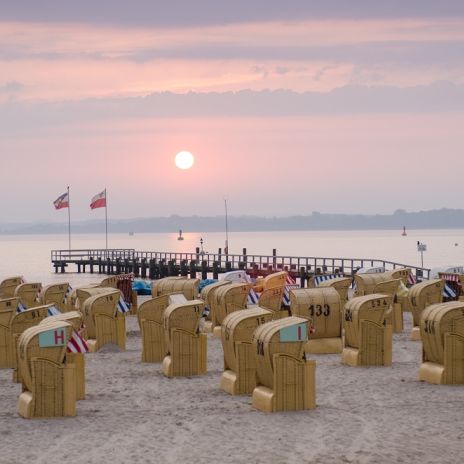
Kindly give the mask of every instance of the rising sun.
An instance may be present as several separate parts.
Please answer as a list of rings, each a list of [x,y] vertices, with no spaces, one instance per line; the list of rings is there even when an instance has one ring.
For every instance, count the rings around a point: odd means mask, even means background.
[[[175,163],[178,168],[186,170],[192,167],[194,163],[194,157],[190,152],[186,151],[180,151],[175,157]]]

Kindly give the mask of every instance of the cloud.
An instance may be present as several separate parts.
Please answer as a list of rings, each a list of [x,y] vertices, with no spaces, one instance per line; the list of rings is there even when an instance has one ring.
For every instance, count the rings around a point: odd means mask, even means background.
[[[209,117],[287,117],[321,115],[340,115],[382,113],[417,113],[464,112],[464,86],[445,82],[436,82],[431,85],[405,88],[380,86],[375,87],[359,86],[345,86],[327,93],[317,92],[309,92],[299,93],[288,90],[266,91],[254,91],[194,93],[179,94],[168,92],[154,93],[144,97],[91,99],[71,102],[51,103],[28,103],[10,102],[0,105],[0,133],[13,135],[19,131],[88,121],[121,119]]]
[[[15,0],[2,4],[2,16],[3,20],[42,22],[108,24],[144,26],[183,26],[221,24],[239,22],[283,20],[298,20],[302,18],[317,19],[347,19],[422,17],[427,18],[464,16],[464,3],[458,0],[395,0],[383,1],[361,0],[288,0],[284,2],[280,0],[236,0],[232,2],[220,2],[216,0],[171,0],[167,2],[160,0],[135,0],[131,2],[124,0],[81,0],[77,2],[64,2],[60,0],[42,0],[39,5],[36,0]]]

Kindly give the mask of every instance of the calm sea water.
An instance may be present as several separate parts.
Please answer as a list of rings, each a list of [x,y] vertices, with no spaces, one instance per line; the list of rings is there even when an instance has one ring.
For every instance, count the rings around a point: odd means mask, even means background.
[[[302,231],[268,232],[245,232],[229,234],[229,252],[235,254],[240,254],[245,247],[249,254],[271,255],[273,248],[277,249],[277,254],[285,256],[307,256],[345,258],[361,258],[384,259],[406,264],[421,266],[421,257],[417,249],[417,241],[427,244],[427,250],[424,254],[424,267],[432,267],[446,265],[464,264],[464,230],[411,230],[406,237],[401,237],[401,231]],[[66,235],[49,235],[45,236],[0,236],[0,255],[2,259],[0,266],[0,279],[15,275],[23,275],[29,281],[38,281],[44,284],[65,280],[70,281],[72,285],[80,285],[90,281],[101,280],[100,276],[71,273],[55,275],[51,266],[50,253],[51,249],[68,249],[68,239]],[[181,241],[177,240],[177,234],[154,233],[152,234],[109,234],[108,248],[133,248],[139,251],[155,251],[194,252],[202,237],[204,251],[212,253],[224,247],[225,233],[184,233],[185,240]],[[104,248],[105,244],[104,234],[73,235],[72,249]]]

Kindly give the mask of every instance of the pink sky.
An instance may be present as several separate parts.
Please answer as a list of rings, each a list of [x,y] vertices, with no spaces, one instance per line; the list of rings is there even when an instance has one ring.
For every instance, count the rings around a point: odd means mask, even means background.
[[[52,201],[70,185],[74,219],[99,217],[87,207],[91,197],[107,186],[112,218],[183,214],[214,215],[223,213],[223,196],[228,196],[231,214],[283,215],[319,212],[382,213],[403,209],[462,208],[464,93],[464,17],[410,16],[356,18],[280,18],[170,25],[76,22],[69,20],[24,20],[15,15],[0,23],[0,151],[3,165],[2,222],[64,220],[64,215],[52,209]],[[308,108],[293,111],[282,94],[259,93],[269,89],[309,93]],[[181,172],[172,162],[179,150],[191,150],[197,159],[191,171]],[[221,96],[222,92],[251,90],[246,111],[238,95]],[[191,91],[199,94],[195,104],[181,98]],[[398,108],[391,102],[392,91],[398,97]],[[358,89],[370,91],[357,101]],[[182,97],[163,96],[162,92],[172,92]],[[211,111],[211,98],[217,98]]]

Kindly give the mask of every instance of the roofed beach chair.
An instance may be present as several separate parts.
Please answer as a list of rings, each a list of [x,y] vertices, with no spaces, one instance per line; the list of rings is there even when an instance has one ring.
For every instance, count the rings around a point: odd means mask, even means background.
[[[13,315],[10,324],[11,340],[12,344],[11,348],[14,352],[13,379],[14,382],[21,382],[20,374],[17,368],[17,350],[19,337],[25,330],[38,324],[49,315],[49,309],[52,305],[35,306],[34,308],[26,309]]]
[[[280,287],[284,288],[285,287],[288,274],[286,271],[278,271],[280,272],[275,272],[266,276],[267,277],[257,279],[253,289],[257,292],[262,292],[267,289]]]
[[[75,366],[67,361],[66,352],[67,344],[72,334],[72,325],[64,321],[56,321],[46,325],[40,325],[26,329],[19,339],[18,348],[18,367],[21,374],[23,389],[18,401],[18,412],[23,418],[45,417],[76,416]]]
[[[206,320],[202,330],[205,332],[212,332],[212,324],[213,314],[215,310],[214,306],[215,302],[215,294],[217,289],[225,285],[229,285],[232,281],[225,280],[222,280],[206,286],[202,289],[201,294],[201,298],[205,303],[205,315]]]
[[[0,284],[0,298],[10,298],[15,296],[15,290],[17,286],[25,282],[22,276],[14,276],[16,277],[12,277],[4,279]]]
[[[224,355],[224,371],[221,377],[220,384],[220,388],[231,395],[251,394],[256,386],[256,354],[253,349],[252,340],[253,334],[257,327],[262,324],[273,320],[274,315],[269,310],[258,307],[254,307],[244,311],[237,311],[230,314],[223,320],[221,337]]]
[[[166,349],[167,354],[163,360],[162,370],[164,375],[168,377],[202,375],[207,373],[207,335],[203,333],[199,333],[199,325],[205,303],[201,300],[190,300],[183,303],[177,303],[169,305],[164,312],[163,319],[164,324]]]
[[[68,364],[75,366],[75,375],[76,399],[78,400],[85,399],[85,360],[84,356],[88,349],[86,344],[80,336],[80,331],[82,327],[83,319],[83,314],[78,311],[70,311],[65,313],[49,316],[39,323],[39,326],[54,326],[55,322],[63,321],[71,324],[73,331],[67,345],[67,351],[66,355]]]
[[[374,287],[373,293],[382,294],[388,294],[391,298],[391,305],[386,315],[386,324],[391,325],[392,327],[393,333],[399,333],[403,331],[403,315],[402,308],[400,304],[396,302],[396,296],[401,284],[402,284],[401,279],[395,279],[391,280],[387,280],[379,283]]]
[[[421,338],[423,345],[423,361],[419,370],[419,379],[434,384],[464,384],[464,302],[459,301],[436,304],[429,306],[422,311],[420,323]]]
[[[162,362],[166,354],[166,339],[164,329],[164,313],[167,307],[171,304],[183,302],[188,302],[183,294],[167,294],[152,298],[142,303],[139,308],[137,314],[139,325],[141,330],[142,342],[142,362],[146,362],[153,363]]]
[[[392,361],[392,329],[391,325],[385,324],[385,319],[392,301],[391,296],[384,294],[373,294],[354,298],[346,304],[344,314],[344,327],[345,331],[344,344],[344,348],[342,352],[342,363],[352,366],[390,366]]]
[[[118,346],[121,350],[125,350],[126,340],[125,319],[125,315],[118,310],[118,305],[121,295],[120,291],[112,288],[105,288],[103,293],[98,293],[86,299],[81,310],[84,315],[85,333],[87,340],[87,344],[90,352],[95,352],[102,348],[106,343],[112,343]]]
[[[14,297],[12,298],[8,298],[0,299],[0,368],[15,368],[16,353],[11,331],[11,322],[19,304],[19,298]]]
[[[443,300],[444,281],[441,279],[431,279],[433,280],[424,281],[412,286],[409,290],[408,296],[413,317],[413,328],[411,332],[411,340],[420,341],[420,323],[422,311],[428,306],[442,302]]]
[[[326,280],[320,283],[316,288],[334,288],[339,294],[341,300],[341,304],[342,310],[348,300],[349,294],[349,290],[352,284],[352,277],[334,277],[336,278]]]
[[[189,279],[181,277],[168,277],[153,282],[152,289],[152,297],[160,296],[165,294],[174,293],[183,293],[187,300],[193,300],[198,298],[199,290],[200,279]]]
[[[244,309],[247,307],[247,299],[251,286],[250,284],[232,283],[230,285],[222,286],[217,289],[214,294],[215,301],[213,305],[214,309],[212,316],[212,332],[215,337],[220,338],[221,336],[221,325],[225,317],[232,312]]]
[[[327,354],[330,353],[341,353],[343,348],[342,335],[342,308],[340,296],[335,288],[328,288],[319,287],[307,289],[295,289],[290,292],[291,306],[291,312],[292,316],[303,317],[311,321],[311,326],[314,331],[305,346],[305,351],[309,353]]]
[[[252,343],[256,358],[257,385],[252,394],[252,405],[259,410],[267,412],[313,409],[316,407],[315,396],[315,372],[316,364],[314,360],[305,360],[304,347],[307,341],[310,327],[310,320],[293,316],[261,324],[255,330]]]
[[[35,307],[40,305],[39,295],[42,289],[42,283],[23,283],[17,286],[14,293],[14,296],[19,297],[21,303],[24,307],[29,308]]]
[[[68,307],[66,303],[66,299],[70,286],[68,282],[62,283],[52,284],[45,286],[42,290],[40,294],[40,304],[53,304],[62,312],[68,311]]]

